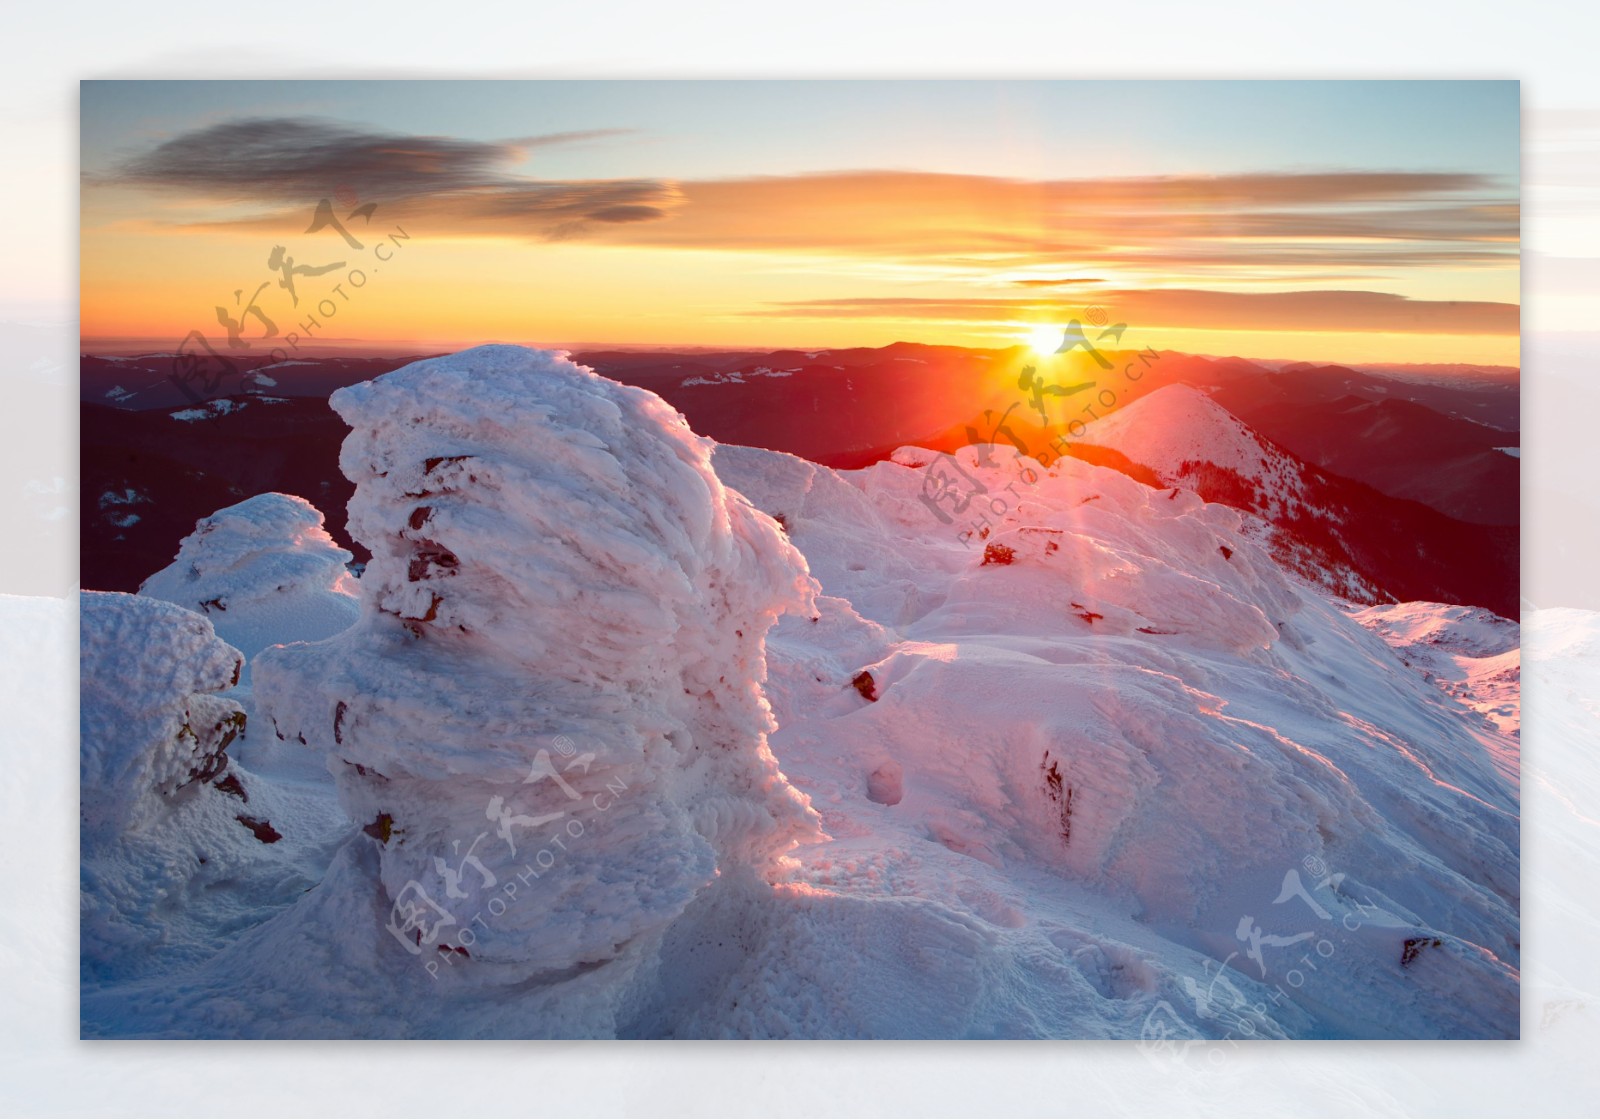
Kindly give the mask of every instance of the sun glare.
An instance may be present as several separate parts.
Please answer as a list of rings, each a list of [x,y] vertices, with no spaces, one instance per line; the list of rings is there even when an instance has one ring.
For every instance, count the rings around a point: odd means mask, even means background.
[[[1060,346],[1063,339],[1063,332],[1061,328],[1047,325],[1040,325],[1029,328],[1025,337],[1028,345],[1038,355],[1043,356],[1055,353]]]

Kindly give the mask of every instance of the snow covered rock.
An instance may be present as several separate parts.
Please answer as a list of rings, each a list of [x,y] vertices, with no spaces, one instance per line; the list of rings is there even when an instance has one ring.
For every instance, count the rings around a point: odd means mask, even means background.
[[[351,826],[310,889],[260,922],[214,911],[208,929],[237,935],[193,969],[85,994],[91,1033],[369,1037],[1107,1037],[1181,1040],[1253,1037],[1501,1037],[1517,1034],[1520,941],[1514,678],[1497,720],[1459,694],[1515,662],[1512,624],[1429,603],[1358,612],[1297,579],[1252,537],[1250,515],[1068,458],[1045,465],[1002,448],[897,451],[890,461],[848,473],[746,447],[711,447],[650,393],[609,383],[553,355],[494,346],[417,364],[333,398],[354,429],[344,449],[354,533],[372,548],[357,625],[323,642],[270,648],[257,658],[252,729],[278,730],[278,753],[323,751]],[[179,897],[184,914],[239,896],[231,889]]]
[[[80,792],[83,835],[86,844],[144,827],[163,815],[168,800],[185,788],[220,777],[227,764],[226,748],[243,726],[240,705],[218,694],[237,683],[243,660],[238,650],[217,638],[209,621],[176,607],[123,594],[84,591],[80,597],[81,625]]]
[[[362,617],[350,630],[318,644],[269,649],[255,661],[256,701],[279,735],[326,752],[344,807],[379,850],[389,953],[488,982],[564,979],[621,957],[634,968],[661,929],[713,880],[759,882],[815,824],[804,798],[783,778],[765,742],[773,723],[763,692],[766,632],[784,610],[812,611],[813,586],[802,558],[772,520],[722,485],[710,465],[711,446],[654,394],[606,380],[556,354],[501,345],[416,363],[333,395],[331,405],[352,425],[340,466],[355,483],[350,531],[374,553],[362,579]]]
[[[139,594],[174,603],[209,617],[218,635],[242,651],[248,659],[270,645],[295,641],[318,641],[348,628],[359,615],[357,583],[345,567],[352,554],[337,545],[324,528],[324,515],[301,497],[265,492],[199,520],[193,533],[183,539],[174,562],[144,581]]]
[[[260,904],[214,891],[218,883],[234,887],[249,878],[259,863],[278,864],[266,847],[283,838],[282,802],[231,761],[226,750],[246,728],[240,704],[220,693],[237,683],[242,661],[239,651],[217,638],[206,618],[168,603],[117,593],[81,592],[80,800],[81,804],[81,960],[85,979],[125,979],[213,954],[224,937],[221,927],[273,909],[263,891]],[[280,866],[261,869],[268,881],[281,890],[284,877]]]

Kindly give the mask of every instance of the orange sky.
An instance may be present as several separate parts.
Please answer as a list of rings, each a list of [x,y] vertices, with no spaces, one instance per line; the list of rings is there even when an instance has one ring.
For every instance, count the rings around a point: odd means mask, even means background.
[[[86,88],[80,330],[87,350],[109,339],[177,340],[197,329],[220,349],[233,319],[242,355],[330,340],[443,349],[493,340],[546,344],[841,347],[903,340],[988,346],[1015,343],[1034,325],[1102,314],[1129,325],[1129,344],[1204,353],[1358,362],[1458,362],[1518,365],[1518,210],[1515,179],[1468,151],[1453,169],[1344,167],[1241,170],[1175,158],[1164,174],[1124,153],[1112,175],[1015,174],[936,167],[853,171],[782,167],[797,156],[752,155],[747,165],[717,148],[662,156],[615,129],[588,129],[503,141],[387,130],[321,116],[215,121],[216,113],[145,120],[145,135],[102,147],[92,122],[126,102]],[[652,157],[708,172],[699,176],[650,175]],[[322,198],[348,235],[313,217]]]

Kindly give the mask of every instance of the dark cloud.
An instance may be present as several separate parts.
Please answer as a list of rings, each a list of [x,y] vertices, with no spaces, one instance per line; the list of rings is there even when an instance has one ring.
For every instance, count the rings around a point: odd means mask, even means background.
[[[380,203],[387,219],[424,218],[435,232],[497,236],[569,237],[581,235],[593,222],[608,225],[653,221],[665,216],[678,197],[674,186],[653,180],[546,181],[515,175],[508,170],[525,159],[530,149],[615,136],[626,130],[569,132],[491,142],[364,131],[329,122],[297,118],[238,120],[187,133],[129,160],[99,182],[182,192],[203,199],[274,205],[336,196]],[[241,220],[193,223],[191,228],[278,226],[291,218],[279,212]]]
[[[609,132],[565,133],[489,142],[434,136],[413,136],[359,130],[331,122],[300,118],[267,118],[230,121],[183,134],[123,163],[106,179],[124,184],[169,189],[239,201],[315,199],[345,185],[365,198],[384,200],[417,194],[514,183],[505,170],[536,147],[593,139]]]
[[[1219,231],[1237,237],[1351,239],[1399,241],[1488,241],[1517,242],[1520,237],[1520,207],[1512,202],[1423,208],[1396,207],[1389,210],[1345,212],[1259,212],[1235,214],[1219,219]]]
[[[598,209],[588,214],[589,220],[611,223],[625,223],[654,220],[665,216],[665,211],[657,207],[638,205],[618,205]]]

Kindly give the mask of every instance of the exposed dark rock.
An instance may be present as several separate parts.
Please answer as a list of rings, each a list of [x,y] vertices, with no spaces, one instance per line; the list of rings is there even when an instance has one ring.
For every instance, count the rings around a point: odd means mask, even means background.
[[[363,827],[361,831],[386,845],[393,834],[393,819],[389,813],[381,813],[369,824]]]
[[[272,827],[270,822],[241,814],[236,816],[237,820],[252,832],[256,839],[265,844],[272,844],[282,839],[282,834]]]
[[[1408,938],[1404,941],[1401,962],[1402,967],[1409,967],[1426,948],[1437,948],[1443,946],[1440,938],[1417,937],[1419,938]]]

